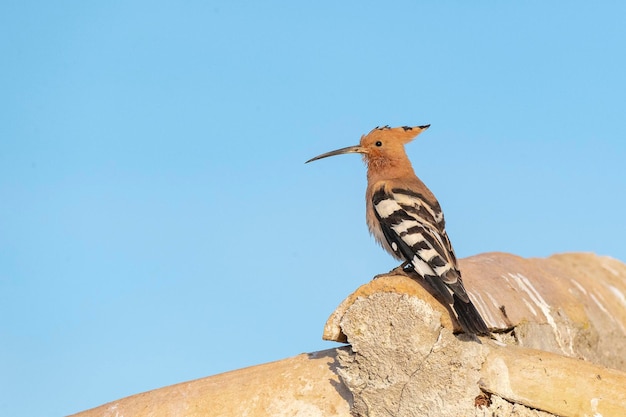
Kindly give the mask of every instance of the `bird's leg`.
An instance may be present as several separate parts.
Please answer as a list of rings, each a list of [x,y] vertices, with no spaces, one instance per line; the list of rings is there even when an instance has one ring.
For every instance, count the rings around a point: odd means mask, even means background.
[[[406,273],[410,273],[415,272],[415,271],[414,267],[411,261],[406,261],[400,265],[399,268],[403,268],[401,269]]]

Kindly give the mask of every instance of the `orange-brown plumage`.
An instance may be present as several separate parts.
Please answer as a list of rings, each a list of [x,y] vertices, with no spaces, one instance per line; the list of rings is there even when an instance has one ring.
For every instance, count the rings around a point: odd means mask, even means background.
[[[488,329],[480,315],[473,305],[464,287],[453,250],[446,232],[443,214],[435,196],[415,174],[407,155],[404,146],[430,126],[424,126],[391,128],[387,126],[376,128],[366,135],[362,136],[359,145],[340,149],[317,156],[307,162],[331,156],[348,153],[361,153],[367,166],[366,219],[369,230],[386,251],[396,258],[408,264],[434,288],[444,300],[453,306],[460,324],[466,332],[483,335],[488,334]]]

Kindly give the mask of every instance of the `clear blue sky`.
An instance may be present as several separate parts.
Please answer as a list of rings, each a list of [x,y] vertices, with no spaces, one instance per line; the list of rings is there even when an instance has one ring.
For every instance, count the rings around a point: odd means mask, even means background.
[[[4,0],[0,6],[0,416],[55,416],[77,412],[129,395],[196,378],[336,346],[321,340],[322,327],[329,314],[354,288],[397,265],[369,236],[364,221],[365,168],[356,154],[304,164],[305,160],[323,152],[354,144],[375,125],[433,125],[407,148],[416,171],[437,195],[446,214],[449,234],[459,257],[497,250],[534,258],[567,251],[593,252],[625,260],[626,146],[626,3],[622,2],[388,2],[278,2],[188,1],[37,2]]]

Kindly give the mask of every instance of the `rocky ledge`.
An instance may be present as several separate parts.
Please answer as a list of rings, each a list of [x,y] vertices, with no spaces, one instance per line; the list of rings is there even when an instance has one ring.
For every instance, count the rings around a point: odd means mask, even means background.
[[[460,267],[471,298],[493,332],[493,338],[476,338],[457,333],[460,329],[447,310],[419,283],[405,275],[385,275],[365,284],[348,297],[330,317],[324,328],[324,339],[350,343],[345,347],[307,354],[158,389],[118,400],[74,415],[81,417],[108,416],[400,416],[623,416],[626,409],[626,265],[612,258],[580,253],[555,255],[548,258],[526,259],[505,253],[488,253],[460,260]]]

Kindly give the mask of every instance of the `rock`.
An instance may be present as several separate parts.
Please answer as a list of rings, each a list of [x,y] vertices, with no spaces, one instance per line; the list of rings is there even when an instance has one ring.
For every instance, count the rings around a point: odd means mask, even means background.
[[[461,342],[448,330],[441,326],[441,313],[432,308],[430,304],[417,297],[399,293],[377,293],[366,297],[358,298],[347,310],[341,321],[341,326],[352,345],[351,351],[344,351],[339,356],[339,373],[354,397],[352,412],[357,416],[457,416],[470,415],[475,410],[475,398],[482,393],[479,386],[480,371],[486,352],[481,344],[476,342]]]
[[[526,259],[506,254],[487,254],[471,257],[461,261],[463,276],[479,309],[496,330],[512,329],[518,345],[584,359],[616,369],[626,370],[626,265],[608,257],[602,257],[591,254],[577,254],[555,255],[545,259]]]
[[[481,388],[511,402],[546,411],[561,416],[623,416],[626,409],[626,373],[601,366],[588,362],[538,350],[511,346],[503,347],[491,345],[481,371]]]
[[[308,354],[304,354],[274,362],[242,369],[183,383],[135,395],[73,415],[77,417],[166,417],[181,416],[190,417],[223,416],[279,416],[343,417],[350,416],[349,407],[351,400],[351,394],[339,380],[336,371],[337,363],[336,356],[342,349],[332,349]]]
[[[429,304],[440,313],[438,316],[442,326],[452,329],[454,325],[450,315],[445,307],[437,302],[437,300],[423,287],[418,282],[403,275],[384,275],[376,278],[359,288],[345,299],[330,316],[325,325],[322,337],[324,340],[335,341],[343,343],[347,342],[347,338],[342,331],[340,322],[347,309],[354,304],[357,299],[379,293],[387,293],[404,294],[418,298],[428,300]],[[457,329],[461,328],[457,325]]]
[[[539,350],[507,345],[490,339],[455,335],[441,324],[440,312],[424,300],[404,294],[384,292],[357,298],[346,310],[341,320],[341,327],[353,349],[339,353],[339,375],[354,397],[352,411],[354,416],[377,416],[400,417],[498,415],[489,401],[479,401],[488,393],[515,405],[519,415],[538,415],[532,409],[561,416],[621,416],[626,407],[626,373],[581,360]],[[501,401],[494,407],[501,410]]]
[[[626,371],[626,265],[614,259],[590,254],[573,254],[555,255],[545,259],[525,259],[514,255],[499,253],[487,253],[460,260],[460,267],[465,285],[471,298],[488,325],[503,341],[507,339],[514,344],[583,359],[612,368]],[[363,285],[347,298],[330,317],[325,326],[323,339],[346,342],[345,335],[341,334],[339,319],[345,311],[357,298],[366,296],[374,292],[391,292],[411,294],[428,301],[436,309],[442,313],[442,325],[452,331],[461,331],[457,323],[451,320],[444,307],[416,282],[403,276],[386,275]]]
[[[460,267],[471,298],[494,333],[494,340],[456,334],[460,329],[448,310],[415,280],[404,276],[384,275],[362,286],[345,300],[330,317],[324,328],[324,339],[352,343],[347,347],[303,355],[163,388],[122,399],[75,415],[82,417],[105,416],[206,416],[465,416],[621,416],[626,406],[626,266],[616,260],[591,254],[562,254],[543,259],[526,259],[502,253],[489,253],[460,260]]]

